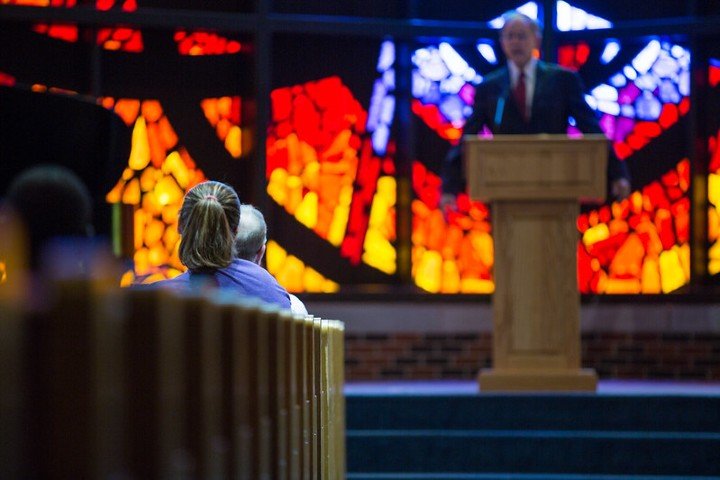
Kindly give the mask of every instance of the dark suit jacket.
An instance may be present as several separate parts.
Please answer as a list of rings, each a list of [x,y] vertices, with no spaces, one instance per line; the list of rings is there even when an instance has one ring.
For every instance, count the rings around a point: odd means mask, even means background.
[[[464,128],[464,134],[477,134],[485,124],[494,134],[535,134],[539,133],[562,134],[567,133],[568,117],[572,116],[575,120],[577,128],[584,133],[602,133],[596,116],[585,100],[582,82],[576,73],[554,64],[538,61],[535,79],[535,85],[530,118],[525,122],[511,92],[509,68],[505,66],[490,73],[478,87],[475,98],[475,105],[473,113],[468,119]],[[443,191],[449,193],[457,193],[464,190],[465,184],[462,168],[461,150],[462,143],[449,152],[443,163],[442,173],[443,181]],[[608,175],[610,179],[630,177],[625,163],[618,161],[614,155],[610,155],[608,166]]]

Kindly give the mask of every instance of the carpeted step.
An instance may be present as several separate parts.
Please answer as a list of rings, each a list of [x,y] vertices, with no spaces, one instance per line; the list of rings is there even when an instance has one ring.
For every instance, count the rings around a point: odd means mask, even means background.
[[[423,430],[437,429],[548,430],[663,431],[720,432],[720,396],[691,396],[564,394],[485,394],[481,395],[429,395],[419,396],[397,395],[347,395],[347,429],[352,430],[408,429]]]
[[[489,394],[371,395],[363,394],[347,395],[347,450],[348,472],[355,478],[384,478],[376,475],[408,475],[388,478],[444,478],[440,475],[470,475],[456,478],[525,478],[520,475],[542,475],[536,478],[608,478],[667,476],[681,478],[712,476],[720,479],[720,395],[613,395],[554,393],[550,394]]]
[[[679,476],[700,475],[720,475],[720,433],[698,432],[662,432],[522,430],[348,430],[347,435],[348,471],[354,473],[370,472],[401,473],[462,472],[470,473],[499,472],[590,474],[674,475]]]

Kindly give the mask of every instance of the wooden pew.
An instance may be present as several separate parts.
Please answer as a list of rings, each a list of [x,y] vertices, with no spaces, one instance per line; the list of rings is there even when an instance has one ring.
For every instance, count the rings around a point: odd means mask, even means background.
[[[22,305],[0,295],[0,367],[2,411],[18,414],[3,417],[0,427],[4,440],[0,456],[2,472],[15,472],[14,477],[65,478],[109,478],[344,479],[344,408],[342,390],[342,324],[287,312],[223,292],[188,295],[160,289],[118,289],[91,277],[56,280],[48,310],[30,313]],[[25,442],[23,431],[31,432]]]

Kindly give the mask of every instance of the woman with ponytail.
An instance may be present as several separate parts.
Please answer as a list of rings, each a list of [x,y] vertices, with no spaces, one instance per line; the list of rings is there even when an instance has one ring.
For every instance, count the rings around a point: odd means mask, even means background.
[[[237,291],[241,294],[256,297],[266,302],[290,309],[290,300],[287,291],[263,268],[252,262],[236,258],[234,247],[240,221],[240,201],[234,189],[224,183],[213,181],[207,181],[197,185],[187,192],[180,210],[178,230],[181,236],[179,251],[180,261],[188,268],[186,272],[172,279],[159,282],[154,285],[185,290],[210,286]]]

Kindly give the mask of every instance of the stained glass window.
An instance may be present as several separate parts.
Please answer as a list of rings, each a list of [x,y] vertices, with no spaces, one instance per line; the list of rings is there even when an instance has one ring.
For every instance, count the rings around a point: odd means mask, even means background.
[[[714,134],[710,136],[708,146],[710,159],[708,168],[709,172],[708,183],[708,201],[709,205],[708,218],[708,234],[710,246],[708,254],[708,270],[711,275],[720,274],[720,124],[716,118],[711,124],[711,128],[715,129]],[[716,106],[720,97],[720,59],[712,58],[709,65],[709,85],[711,89],[710,94]],[[717,110],[713,114],[718,115]]]
[[[665,41],[652,40],[626,64],[605,83],[593,87],[587,99],[591,106],[601,112],[600,124],[606,134],[613,142],[613,147],[618,158],[623,160],[646,145],[653,139],[672,126],[689,111],[690,75],[689,71],[690,53],[685,47]]]
[[[558,30],[565,31],[606,28],[612,27],[612,23],[606,19],[592,14],[580,8],[571,5],[570,3],[561,0],[556,2],[556,25]]]
[[[347,286],[371,283],[392,283],[397,281],[396,222],[397,186],[395,160],[395,144],[392,131],[396,107],[395,84],[395,46],[390,40],[372,44],[352,38],[342,39],[304,35],[302,45],[291,35],[276,37],[276,50],[286,60],[273,65],[273,79],[281,79],[271,92],[271,116],[266,147],[267,191],[277,215],[283,219],[283,225],[275,229],[278,249],[268,250],[268,268],[278,263],[274,257],[296,258],[305,265],[306,271],[321,272],[325,282]],[[319,281],[301,283],[294,280],[292,290],[297,291],[326,291]],[[312,279],[318,275],[300,275],[299,278]],[[360,64],[365,65],[364,74],[358,74]]]
[[[109,50],[120,50],[130,52],[141,52],[143,48],[142,36],[139,30],[123,27],[104,27],[98,29],[95,37],[98,44]],[[79,40],[79,29],[76,25],[56,23],[38,23],[33,26],[33,31],[55,39],[73,43]],[[74,8],[78,6],[77,0],[41,0],[37,1],[17,0],[7,0],[3,3],[32,6],[63,8]],[[127,12],[133,12],[137,10],[137,0],[95,0],[95,8],[101,11],[115,9]]]
[[[689,111],[689,75],[690,53],[684,46],[660,39],[653,39],[644,43],[611,41],[591,46],[584,42],[561,46],[559,58],[567,67],[583,70],[591,60],[593,68],[606,72],[606,80],[590,88],[587,98],[589,104],[600,113],[600,126],[613,143],[614,152],[621,161],[632,161],[636,190],[629,199],[604,206],[581,215],[577,223],[582,237],[578,247],[578,280],[581,293],[666,293],[686,285],[690,277],[689,254],[689,161],[682,158],[688,154],[681,131],[674,127]],[[577,53],[581,49],[583,61],[578,61]],[[612,45],[612,55],[608,54],[608,45]],[[652,142],[665,148],[651,147]]]
[[[350,267],[363,265],[386,275],[393,275],[397,268],[395,241],[395,220],[396,188],[394,157],[394,142],[389,138],[395,110],[394,47],[391,42],[383,42],[374,54],[375,79],[367,78],[371,93],[366,104],[357,98],[355,92],[337,75],[274,89],[271,94],[272,112],[267,144],[267,192],[272,199],[296,221],[335,249],[327,251],[346,262]],[[323,291],[321,284],[301,284],[294,282],[293,291]],[[275,254],[286,257],[281,248],[267,250],[268,266],[278,264]]]
[[[627,199],[581,214],[578,220],[578,228],[582,236],[578,246],[578,277],[580,292],[585,293],[631,294],[636,293],[667,293],[685,285],[690,278],[689,219],[690,200],[687,194],[690,177],[689,161],[685,158],[659,179],[636,191]]]
[[[222,142],[228,152],[235,158],[239,158],[243,155],[242,142],[242,138],[243,132],[240,124],[242,99],[238,96],[226,97],[205,99],[201,102],[201,106],[206,117],[209,122],[215,129],[218,137]]]
[[[177,213],[187,189],[211,176],[232,183],[243,197],[243,186],[251,182],[248,167],[238,161],[246,153],[242,149],[242,129],[251,121],[242,106],[251,84],[242,72],[248,72],[247,41],[213,32],[177,30],[136,31],[122,27],[98,29],[98,40],[103,36],[102,70],[105,75],[95,87],[108,94],[94,100],[103,106],[116,112],[132,130],[132,143],[126,167],[105,199],[110,203],[120,203],[130,206],[134,210],[133,266],[122,278],[123,285],[135,282],[151,282],[176,275],[184,269],[178,258]],[[81,97],[85,101],[94,99],[76,86],[87,88],[87,84],[68,82],[61,71],[48,70],[43,76],[44,56],[31,57],[26,68],[20,69],[24,88],[33,75],[32,63],[37,63],[34,73],[45,81],[31,85],[33,90]],[[84,48],[78,48],[79,41],[56,37],[35,27],[26,28],[23,38],[32,43],[33,36],[40,38],[38,52],[44,47],[71,58]],[[135,2],[98,2],[96,7],[102,10],[115,8],[134,12]],[[210,56],[218,57],[212,69],[217,78],[209,79],[206,64],[198,57]],[[139,48],[129,48],[135,37],[153,46],[151,53]],[[2,84],[17,85],[15,70],[1,75]],[[78,77],[88,77],[87,72],[77,70]],[[116,47],[109,46],[108,42],[122,40]],[[72,9],[74,4],[62,5]],[[16,27],[19,33],[23,25]]]
[[[333,292],[352,284],[397,282],[397,130],[396,53],[393,41],[304,35],[274,34],[270,116],[265,147],[267,186],[271,240],[267,254],[268,269],[291,291]],[[254,180],[253,118],[252,42],[242,36],[180,28],[158,32],[122,25],[88,29],[78,25],[37,22],[26,30],[58,53],[87,42],[101,46],[101,78],[93,88],[103,96],[96,100],[119,114],[133,130],[132,156],[108,199],[135,207],[134,269],[122,281],[150,281],[178,274],[176,212],[185,190],[204,178],[231,179],[240,190]],[[636,189],[627,200],[588,208],[578,219],[578,278],[580,291],[588,293],[666,293],[686,284],[689,277],[689,166],[684,127],[690,107],[690,51],[675,38],[626,39],[588,39],[559,45],[558,62],[580,72],[587,85],[587,99],[598,115],[617,157],[632,167]],[[495,39],[482,38],[474,42],[422,41],[411,51],[411,110],[417,139],[411,164],[411,271],[413,284],[430,293],[492,293],[493,245],[488,206],[460,195],[454,212],[439,209],[439,163],[447,149],[458,142],[483,76],[503,61]],[[720,159],[720,130],[709,138],[709,272],[720,273]],[[53,71],[34,78],[21,68],[0,68],[0,85],[32,85],[35,90],[87,95],[87,71],[72,81]],[[590,11],[585,3],[556,2],[557,31],[612,27],[609,6]],[[499,2],[486,10],[467,12],[494,29],[502,26],[501,12],[515,7],[534,18],[548,18],[541,2]],[[96,9],[141,14],[144,7],[182,8],[193,2],[158,0],[93,0]],[[76,0],[1,0],[5,3],[77,9]],[[249,9],[250,2],[228,0],[209,7],[216,10]],[[306,7],[333,14],[356,8],[318,3]],[[717,91],[719,62],[710,62],[710,85]],[[397,1],[383,9],[398,17],[406,13]],[[72,63],[72,72],[90,68],[86,58]],[[289,13],[301,8],[291,2],[282,2],[278,9]],[[659,16],[671,2],[658,0]],[[416,6],[421,15],[428,7]]]
[[[641,187],[629,205],[636,205],[640,198],[662,244],[663,259],[646,244],[628,254],[629,247],[621,249],[634,225],[625,227],[622,235],[608,227],[607,222],[614,221],[613,228],[630,220],[628,205],[610,205],[580,218],[579,282],[581,291],[591,293],[661,293],[682,286],[689,280],[688,251],[689,200],[687,196],[687,161],[681,161],[673,166],[671,159],[639,155],[632,160],[641,164],[656,162],[657,177],[663,179]],[[689,110],[689,52],[683,46],[666,41],[652,40],[639,47],[635,44],[626,49],[624,55],[636,51],[626,64],[620,64],[622,43],[612,39],[593,49],[586,41],[560,46],[559,63],[578,71],[590,62],[596,70],[607,72],[606,80],[593,86],[587,96],[588,103],[599,112],[601,126],[613,143],[615,154],[621,160],[626,160],[639,152],[653,140],[677,123]],[[464,120],[471,111],[475,85],[483,80],[466,59],[470,59],[481,69],[487,67],[471,56],[442,55],[451,48],[439,43],[420,49],[414,55],[413,112],[442,139],[454,144],[459,137]],[[427,169],[416,167],[413,178],[417,198],[414,204],[413,273],[418,285],[430,291],[467,291],[456,282],[444,278],[470,278],[461,271],[467,268],[487,283],[472,283],[484,291],[491,291],[492,241],[475,241],[474,262],[461,261],[451,248],[432,243],[422,233],[425,225],[432,225],[429,231],[443,231],[447,223],[458,219],[431,212],[437,207],[439,179]],[[494,61],[492,45],[481,41],[476,48],[488,65]],[[483,223],[474,225],[491,240],[486,207],[478,205],[479,211],[484,211]],[[603,261],[591,261],[602,250]],[[644,276],[633,266],[644,265]],[[598,281],[601,268],[606,281]],[[668,224],[669,212],[675,221]],[[472,230],[464,229],[465,239]],[[650,224],[643,223],[642,228],[648,230]],[[617,248],[607,249],[613,241]],[[616,214],[599,216],[599,212]],[[594,275],[586,264],[592,264]],[[630,270],[638,275],[628,277]],[[595,223],[588,227],[588,218]],[[657,270],[651,275],[653,264]],[[459,212],[470,211],[459,207]],[[661,195],[659,189],[668,190]],[[604,240],[594,248],[589,247]]]
[[[185,193],[189,188],[206,179],[184,146],[180,145],[178,137],[160,103],[154,100],[119,99],[105,98],[103,104],[117,112],[127,124],[133,126],[132,147],[128,165],[119,181],[106,198],[109,203],[122,203],[136,207],[134,215],[134,270],[126,273],[121,282],[124,286],[133,283],[151,283],[158,280],[175,276],[185,270],[178,257],[179,237],[177,226],[178,213]]]
[[[537,2],[531,1],[519,5],[515,5],[507,9],[508,10],[512,8],[525,15],[535,20],[539,20],[539,7]],[[504,21],[502,15],[501,15],[494,18],[487,23],[490,27],[499,29],[503,27]]]
[[[443,155],[449,146],[459,141],[466,118],[472,113],[475,87],[483,80],[477,69],[490,70],[497,59],[492,44],[486,41],[479,41],[474,49],[459,50],[447,43],[432,44],[415,50],[413,56],[412,111],[420,121],[419,131],[427,129],[443,141],[432,144],[426,135],[420,135],[422,144],[417,148],[419,159],[413,164],[412,181],[415,198],[412,203],[412,276],[416,285],[429,292],[438,293],[488,293],[494,290],[492,279],[493,247],[487,206],[479,202],[470,201],[466,194],[459,196],[456,209],[444,213],[439,206],[441,182],[437,157]]]
[[[214,55],[235,54],[240,52],[243,48],[243,44],[238,41],[229,39],[212,32],[189,32],[185,30],[178,30],[173,37],[178,46],[178,50],[181,55],[190,55],[194,56],[207,55]],[[249,47],[245,46],[246,50]]]

